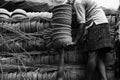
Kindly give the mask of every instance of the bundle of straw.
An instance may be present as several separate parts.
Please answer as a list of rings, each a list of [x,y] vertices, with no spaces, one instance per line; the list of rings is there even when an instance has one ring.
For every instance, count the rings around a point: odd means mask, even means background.
[[[33,51],[29,52],[25,51],[27,52],[14,53],[6,52],[1,52],[0,56],[2,57],[1,62],[1,64],[5,64],[16,65],[22,65],[24,64],[26,66],[38,66],[43,64],[46,65],[58,65],[58,64],[60,60],[60,54],[57,53],[59,52],[53,51],[52,52],[46,51]],[[64,64],[80,65],[83,65],[87,62],[84,54],[80,54],[79,52],[71,51],[67,51],[64,57]]]
[[[51,30],[49,29],[50,27],[50,21],[43,19],[37,18],[33,19],[35,18],[28,20],[30,19],[18,19],[20,16],[20,14],[17,18],[17,21],[15,17],[9,22],[1,22],[0,25],[0,29],[1,33],[0,38],[0,51],[11,52],[19,52],[28,51],[39,50],[43,50],[48,43],[51,42]],[[15,11],[12,16],[17,15],[16,11]]]
[[[16,80],[20,80],[18,79],[23,80],[21,79],[28,80],[26,79],[35,80],[40,80],[38,79],[43,80],[56,80],[57,72],[57,67],[51,67],[53,66],[49,67],[51,66],[45,67],[44,65],[44,68],[39,68],[32,70],[26,72],[26,71],[11,72],[7,73],[8,72],[2,73],[0,75],[0,79],[5,80],[11,80],[9,79]],[[71,80],[69,79],[74,80],[78,80],[84,77],[84,71],[82,70],[83,68],[78,66],[74,66],[70,65],[71,66],[65,66],[64,75],[64,79],[67,80]]]

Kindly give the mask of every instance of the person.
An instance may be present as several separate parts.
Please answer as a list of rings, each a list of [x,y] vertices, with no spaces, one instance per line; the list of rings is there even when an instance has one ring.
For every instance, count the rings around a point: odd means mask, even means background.
[[[86,80],[92,80],[94,73],[95,69],[97,68],[99,71],[101,78],[101,80],[107,80],[106,71],[104,61],[105,57],[105,53],[106,53],[112,50],[113,46],[111,39],[110,33],[109,31],[110,25],[109,27],[108,21],[104,12],[102,9],[95,1],[91,0],[75,0],[73,6],[75,10],[77,18],[78,24],[79,24],[78,26],[79,28],[76,36],[74,40],[74,41],[75,44],[79,44],[79,41],[81,37],[80,38],[81,33],[81,29],[83,30],[82,33],[83,35],[81,36],[85,36],[84,45],[84,53],[88,53],[88,61],[86,67]]]

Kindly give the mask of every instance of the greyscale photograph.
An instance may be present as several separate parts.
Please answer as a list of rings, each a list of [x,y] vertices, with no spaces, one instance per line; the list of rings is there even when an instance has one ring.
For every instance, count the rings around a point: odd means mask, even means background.
[[[120,0],[0,0],[0,80],[120,80]]]

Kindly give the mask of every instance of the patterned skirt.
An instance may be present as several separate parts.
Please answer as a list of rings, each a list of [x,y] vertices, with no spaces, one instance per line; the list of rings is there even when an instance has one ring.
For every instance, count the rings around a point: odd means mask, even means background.
[[[85,41],[84,39],[83,43],[84,41],[83,46],[83,51],[85,52],[89,52],[97,50],[100,50],[103,54],[103,52],[107,52],[111,50],[113,47],[112,39],[110,34],[110,30],[109,32],[110,28],[109,24],[106,23],[97,25],[94,23],[92,27],[91,25],[91,27],[87,29],[87,33],[85,37]]]

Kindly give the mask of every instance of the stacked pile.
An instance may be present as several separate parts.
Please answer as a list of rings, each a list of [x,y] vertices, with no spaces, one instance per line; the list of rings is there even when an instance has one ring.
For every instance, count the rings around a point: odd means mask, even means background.
[[[26,13],[24,10],[18,9],[17,9],[12,12],[8,12],[8,11],[4,9],[0,9],[0,60],[1,68],[0,79],[3,80],[39,80],[37,79],[46,80],[56,80],[57,71],[58,64],[60,60],[60,54],[55,50],[51,47],[50,51],[46,46],[47,44],[51,42],[51,35],[54,46],[55,47],[62,47],[68,45],[72,43],[71,32],[71,18],[72,13],[71,6],[67,4],[63,5],[60,5],[53,8],[53,15],[52,17],[52,13],[46,12],[35,13],[33,12]],[[84,64],[86,59],[85,59],[84,55],[79,53],[79,48],[77,49],[75,48],[65,52],[65,56],[64,63],[65,63],[64,70],[64,79],[67,80],[79,80],[84,77],[84,68],[80,64]],[[51,17],[52,19],[52,25],[51,22]],[[51,32],[51,28],[52,26],[52,30]]]
[[[27,14],[24,10],[20,9],[17,9],[12,12],[11,13],[4,9],[0,9],[0,26],[1,36],[0,43],[1,41],[0,47],[0,51],[13,52],[22,52],[26,50],[27,51],[31,51],[37,49],[41,50],[42,49],[44,48],[46,42],[49,42],[51,37],[50,36],[51,31],[50,28],[50,20],[49,15],[46,21],[46,19],[42,19],[40,16],[32,17],[34,18],[29,18]],[[47,13],[50,14],[52,13]]]
[[[46,80],[56,80],[57,70],[57,66],[60,60],[60,54],[55,50],[47,47],[47,43],[48,45],[51,41],[51,35],[55,43],[56,47],[58,43],[61,42],[60,45],[62,44],[66,45],[71,43],[72,42],[71,33],[71,7],[70,5],[66,5],[63,7],[68,6],[68,9],[65,9],[66,12],[61,13],[61,11],[55,9],[57,9],[57,7],[53,10],[56,14],[52,17],[52,13],[46,12],[37,13],[31,12],[27,13],[27,12],[21,9],[17,9],[12,12],[8,12],[8,11],[4,9],[7,13],[0,14],[0,62],[2,70],[1,69],[0,79],[4,80],[15,79],[13,80],[22,79],[26,80],[28,79],[35,80],[39,79]],[[65,68],[64,72],[65,80],[74,79],[78,80],[79,79],[81,75],[79,69],[81,69],[82,68],[78,65],[77,67],[71,66],[72,64],[75,65],[83,62],[81,57],[81,54],[77,53],[74,51],[70,51],[65,53],[65,65],[69,65]],[[63,16],[68,16],[68,18],[62,17]],[[60,8],[60,10],[64,10],[64,8]],[[1,8],[1,12],[5,12]],[[52,19],[52,26],[51,25],[51,17]],[[62,21],[57,20],[55,19],[59,19]],[[51,26],[52,30],[51,32]],[[58,17],[61,16],[60,18]]]
[[[52,11],[53,11],[52,24],[51,22],[53,29],[53,35],[52,33],[53,45],[56,47],[64,47],[64,46],[72,44],[71,29],[72,15],[72,6],[68,4],[64,4],[56,6],[55,6]]]
[[[25,66],[31,63],[32,62],[30,62],[33,57],[31,57],[31,54],[28,54],[32,52],[37,54],[32,54],[33,55],[39,55],[47,53],[47,47],[45,46],[51,42],[51,33],[50,24],[50,20],[52,16],[52,14],[48,12],[46,12],[45,13],[45,15],[43,14],[44,12],[42,12],[37,13],[37,16],[32,16],[35,14],[33,13],[29,19],[30,13],[29,14],[25,11],[21,9],[17,9],[12,12],[10,12],[5,9],[0,8],[0,47],[1,56],[0,57],[1,63],[5,64],[9,64],[22,65],[23,62]],[[40,64],[38,61],[41,59],[37,60],[37,63]],[[48,14],[48,18],[46,14],[46,13]],[[42,13],[42,15],[40,15],[41,13]],[[36,60],[33,61],[36,62]],[[42,62],[47,62],[45,61],[44,61]],[[46,52],[43,51],[45,51],[46,49]],[[22,54],[23,53],[25,54]],[[48,58],[48,55],[47,56]]]

